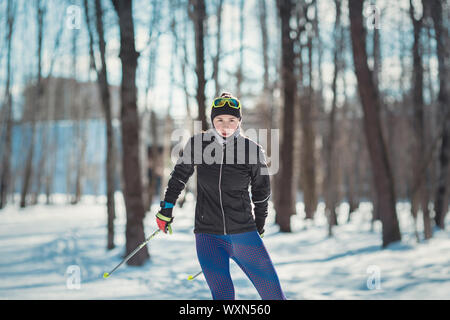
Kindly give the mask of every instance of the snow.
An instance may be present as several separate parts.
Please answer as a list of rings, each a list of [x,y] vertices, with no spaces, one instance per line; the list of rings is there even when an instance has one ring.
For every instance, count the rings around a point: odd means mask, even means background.
[[[0,299],[178,299],[196,300],[211,299],[211,295],[202,274],[190,282],[186,278],[201,270],[196,256],[193,226],[194,200],[190,197],[183,208],[176,207],[172,235],[158,234],[149,244],[150,260],[142,267],[122,266],[107,279],[102,278],[103,272],[108,272],[121,261],[124,248],[125,213],[122,196],[117,193],[117,217],[115,221],[116,249],[106,251],[106,210],[104,198],[84,197],[79,205],[67,205],[65,196],[56,197],[53,205],[41,204],[20,210],[17,205],[10,205],[0,212]],[[334,238],[327,237],[327,227],[321,202],[314,223],[308,223],[303,220],[303,203],[297,203],[298,215],[291,218],[293,233],[279,233],[274,221],[274,212],[271,206],[264,241],[279,276],[283,290],[289,299],[450,299],[450,232],[435,230],[431,240],[417,243],[414,236],[412,219],[409,212],[409,204],[400,202],[397,206],[403,240],[381,250],[381,225],[376,223],[372,232],[370,224],[371,216],[369,203],[362,203],[357,212],[353,213],[351,222],[347,224],[347,204],[341,204],[339,219],[340,225],[334,228]],[[260,299],[254,287],[235,263],[231,261],[231,271],[237,299]],[[156,228],[154,216],[158,206],[156,202],[145,218],[146,234],[150,235]],[[446,226],[449,231],[450,221],[447,215]]]

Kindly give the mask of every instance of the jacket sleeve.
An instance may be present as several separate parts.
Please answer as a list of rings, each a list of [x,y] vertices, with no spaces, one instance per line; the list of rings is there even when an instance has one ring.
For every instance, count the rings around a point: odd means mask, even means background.
[[[268,201],[270,197],[271,193],[270,178],[268,171],[265,154],[265,152],[261,146],[258,146],[258,159],[256,164],[252,164],[251,173],[251,195],[254,206],[255,221],[258,231],[261,232],[264,227],[266,218],[268,214]]]
[[[193,138],[191,138],[186,144],[183,150],[181,150],[179,157],[175,166],[170,175],[171,176],[168,182],[168,185],[165,194],[164,201],[169,202],[175,204],[181,192],[186,186],[187,182],[193,173],[195,165],[194,166],[193,151]]]

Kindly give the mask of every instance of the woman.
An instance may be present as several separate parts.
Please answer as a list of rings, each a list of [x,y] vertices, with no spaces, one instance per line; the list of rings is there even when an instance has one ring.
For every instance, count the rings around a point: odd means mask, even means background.
[[[224,93],[218,98],[214,99],[211,110],[211,120],[214,128],[193,136],[183,150],[171,174],[160,211],[156,216],[158,226],[162,231],[171,233],[172,211],[177,198],[197,166],[197,200],[195,214],[195,232],[197,254],[202,270],[214,299],[226,300],[235,298],[234,287],[230,276],[229,263],[230,258],[236,262],[252,282],[262,299],[286,299],[282,291],[278,277],[262,240],[271,189],[263,147],[239,133],[242,116],[240,101],[228,93]],[[251,202],[255,205],[253,217]],[[251,200],[248,190],[249,184],[251,188]]]

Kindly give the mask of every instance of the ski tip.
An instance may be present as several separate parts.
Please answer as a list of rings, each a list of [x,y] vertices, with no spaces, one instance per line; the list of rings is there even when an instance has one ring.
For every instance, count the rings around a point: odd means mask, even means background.
[[[104,277],[105,279],[109,277],[109,273],[105,272],[103,275],[103,279]]]

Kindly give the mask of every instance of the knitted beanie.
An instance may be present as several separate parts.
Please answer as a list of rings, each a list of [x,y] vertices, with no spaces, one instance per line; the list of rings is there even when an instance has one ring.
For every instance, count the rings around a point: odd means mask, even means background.
[[[228,102],[222,107],[212,107],[211,112],[211,122],[213,125],[213,120],[216,116],[225,114],[234,116],[240,119],[238,120],[242,120],[242,115],[241,108],[237,109],[229,106]],[[220,97],[223,98],[232,98],[238,100],[236,97],[232,96],[232,94],[231,93],[223,92]]]

